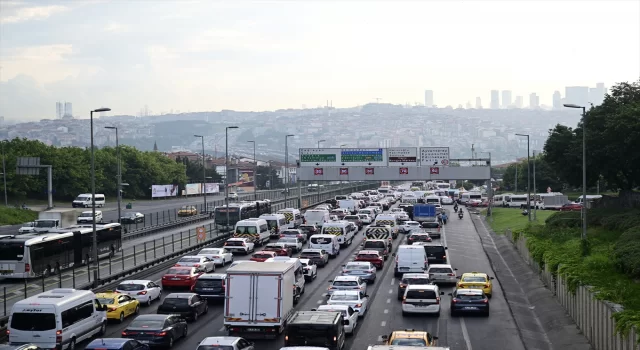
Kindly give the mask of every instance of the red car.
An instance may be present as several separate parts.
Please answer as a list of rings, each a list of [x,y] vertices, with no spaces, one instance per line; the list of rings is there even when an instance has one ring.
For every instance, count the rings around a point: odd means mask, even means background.
[[[264,247],[263,251],[269,251],[273,252],[278,256],[286,256],[291,257],[292,255],[292,250],[281,243],[269,243]]]
[[[569,203],[564,205],[560,208],[558,209],[561,211],[580,211],[582,210],[582,206],[581,204],[573,203]]]
[[[354,260],[354,261],[369,262],[373,264],[377,269],[382,269],[384,264],[384,259],[378,251],[374,250],[363,250],[359,251]]]
[[[165,289],[172,287],[191,288],[195,283],[198,277],[205,272],[199,268],[193,267],[171,267],[167,272],[162,278],[161,286]]]
[[[252,261],[261,262],[265,262],[267,259],[272,258],[277,256],[277,254],[273,251],[261,251],[254,254],[253,255],[250,260]]]

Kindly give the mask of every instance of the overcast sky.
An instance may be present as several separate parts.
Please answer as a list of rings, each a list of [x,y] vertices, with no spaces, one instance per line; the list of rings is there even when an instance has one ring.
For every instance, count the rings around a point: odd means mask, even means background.
[[[72,101],[76,117],[86,117],[90,109],[108,105],[115,114],[136,114],[147,104],[152,111],[272,110],[282,108],[316,107],[331,99],[335,108],[372,103],[375,97],[391,103],[424,102],[424,89],[433,89],[435,102],[439,106],[464,104],[479,95],[487,108],[491,89],[511,89],[518,96],[538,92],[543,104],[551,104],[551,94],[568,86],[636,80],[640,75],[640,1],[429,1],[333,1],[315,0],[256,2],[240,0],[218,1],[123,1],[0,1],[0,114],[11,119],[33,120],[55,117],[55,101]]]

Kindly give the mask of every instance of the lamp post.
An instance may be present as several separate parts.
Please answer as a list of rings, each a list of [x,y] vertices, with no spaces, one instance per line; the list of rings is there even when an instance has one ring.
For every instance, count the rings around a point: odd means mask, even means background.
[[[492,175],[491,161],[492,157],[491,152],[479,152],[481,153],[485,153],[489,155],[489,161],[488,163],[490,170],[488,185],[488,193],[489,203],[487,211],[487,216],[491,216],[492,214],[493,198]]]
[[[229,164],[228,141],[228,129],[238,129],[238,126],[228,126],[225,130],[225,173],[226,171],[225,178],[225,196],[226,218],[226,229],[230,230],[229,228],[230,224],[229,209]]]
[[[586,178],[586,114],[586,107],[573,104],[564,104],[564,107],[582,109],[582,151],[583,155],[582,160],[582,193],[583,191],[582,200],[582,234],[581,239],[586,242],[587,234],[587,210],[586,206],[587,202],[586,195],[586,185],[587,187]]]
[[[5,140],[2,140],[1,142],[2,148],[2,156],[3,176],[4,190],[4,194],[5,206],[9,207],[8,206],[7,188],[6,173],[5,154],[4,143],[9,141]]]
[[[97,239],[96,226],[95,193],[96,192],[95,185],[95,165],[94,142],[93,119],[93,113],[106,112],[110,111],[110,108],[98,108],[90,112],[90,127],[91,165],[91,191],[92,199],[91,197],[92,207],[92,235],[93,243],[92,250],[93,250],[92,254],[93,262],[95,266],[94,273],[94,284],[95,286],[99,277],[99,269],[97,245]]]
[[[254,172],[254,180],[253,178],[254,186],[254,200],[257,201],[257,175],[258,177],[257,170],[256,150],[256,142],[257,141],[254,140],[246,142],[251,143],[253,144],[253,152]]]
[[[203,212],[207,212],[207,201],[206,184],[206,180],[205,153],[204,136],[202,135],[194,135],[194,137],[201,138],[202,148],[202,158],[203,174],[202,189],[204,200]]]
[[[293,137],[296,135],[290,134],[285,136],[285,169],[284,173],[285,179],[284,177],[285,183],[285,209],[287,206],[287,201],[289,189],[289,178],[288,157],[288,139],[289,137]]]
[[[532,220],[531,213],[531,188],[530,173],[531,175],[530,166],[531,166],[530,161],[530,136],[527,134],[516,134],[517,136],[526,137],[527,139],[527,160],[528,170],[527,179],[528,183],[527,190],[528,191],[527,206],[528,220],[530,221]]]
[[[115,130],[116,136],[116,141],[117,163],[117,176],[116,174],[117,182],[117,195],[118,217],[118,223],[121,224],[121,201],[122,185],[121,162],[121,157],[120,153],[119,142],[118,127],[108,126],[104,128],[114,130]]]

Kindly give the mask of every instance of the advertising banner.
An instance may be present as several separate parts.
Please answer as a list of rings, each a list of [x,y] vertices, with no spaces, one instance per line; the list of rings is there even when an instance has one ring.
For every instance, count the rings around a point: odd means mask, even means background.
[[[207,195],[208,194],[215,193],[219,193],[220,191],[220,184],[216,183],[206,183],[205,186]]]
[[[201,183],[198,183],[194,184],[187,184],[186,187],[186,195],[195,195],[202,194],[202,188],[201,190],[202,185]]]
[[[152,185],[152,198],[170,197],[174,197],[177,196],[178,192],[178,185]]]

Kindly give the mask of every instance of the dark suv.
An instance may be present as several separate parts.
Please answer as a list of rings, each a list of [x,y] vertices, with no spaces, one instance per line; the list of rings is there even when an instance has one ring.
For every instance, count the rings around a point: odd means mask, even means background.
[[[428,263],[431,264],[447,264],[447,247],[440,243],[420,242],[415,244],[423,246],[427,255]]]

